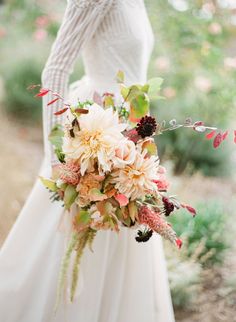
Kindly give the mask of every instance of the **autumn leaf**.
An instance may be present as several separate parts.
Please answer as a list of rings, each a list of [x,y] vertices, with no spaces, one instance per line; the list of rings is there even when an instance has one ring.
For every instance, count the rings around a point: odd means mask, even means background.
[[[222,142],[223,141],[223,137],[221,133],[218,133],[214,139],[213,143],[213,147],[216,148],[218,148]]]
[[[64,113],[68,110],[68,107],[65,108],[60,110],[54,113],[54,115],[58,116],[59,115],[63,114]]]
[[[175,241],[178,248],[180,249],[181,248],[183,243],[181,239],[177,238],[179,239],[175,239],[177,240]]]
[[[229,133],[229,131],[225,131],[222,136],[222,140],[225,140],[227,137]]]
[[[54,99],[47,104],[47,106],[49,106],[56,102],[61,98],[58,97]]]
[[[216,130],[211,131],[210,133],[206,134],[206,139],[210,140],[211,139],[215,136],[216,132]]]
[[[116,196],[115,194],[115,199],[118,201],[120,206],[123,207],[121,206],[126,206],[128,204],[129,200],[124,194],[117,194]]]
[[[34,96],[38,97],[42,97],[48,94],[50,90],[49,89],[45,89],[44,88],[40,89],[40,92]]]
[[[190,206],[185,204],[181,204],[181,207],[186,209],[187,211],[193,215],[193,217],[195,217],[197,213],[195,209],[194,208]]]

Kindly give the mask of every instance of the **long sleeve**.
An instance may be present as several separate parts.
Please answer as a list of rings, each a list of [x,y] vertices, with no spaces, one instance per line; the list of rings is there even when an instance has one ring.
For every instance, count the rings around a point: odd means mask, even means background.
[[[42,74],[42,85],[44,88],[48,88],[58,93],[66,99],[68,89],[69,77],[73,70],[75,62],[81,50],[93,36],[96,30],[112,4],[112,0],[68,0],[67,6],[60,29],[59,30],[55,41],[53,45],[48,59]],[[56,163],[56,157],[53,150],[48,141],[48,136],[53,126],[57,123],[62,124],[65,115],[55,116],[54,113],[62,107],[61,102],[48,106],[47,103],[53,99],[52,95],[47,95],[43,100],[43,114],[44,142],[45,152],[49,157],[52,164]]]

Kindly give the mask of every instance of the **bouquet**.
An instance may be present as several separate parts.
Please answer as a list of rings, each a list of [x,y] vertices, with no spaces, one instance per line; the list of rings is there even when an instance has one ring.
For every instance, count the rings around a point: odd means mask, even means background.
[[[117,75],[117,80],[120,85],[120,99],[118,103],[113,93],[104,93],[103,97],[95,93],[93,101],[78,102],[77,106],[69,105],[58,93],[54,93],[49,89],[42,88],[36,96],[41,97],[51,92],[56,97],[47,105],[49,106],[61,99],[65,107],[54,114],[59,115],[66,112],[68,122],[63,125],[58,124],[53,128],[49,138],[55,149],[59,164],[52,178],[40,178],[45,187],[51,192],[53,201],[62,201],[72,223],[73,231],[62,265],[59,290],[63,288],[72,253],[76,252],[71,285],[71,302],[74,297],[78,279],[79,266],[84,249],[88,246],[92,249],[92,243],[99,230],[111,230],[118,233],[121,228],[137,229],[136,242],[147,242],[155,232],[180,248],[182,243],[166,219],[171,214],[183,207],[195,217],[196,213],[194,208],[180,202],[173,196],[168,195],[169,184],[166,178],[166,170],[160,163],[157,147],[153,139],[167,131],[185,127],[201,132],[207,131],[207,138],[211,140],[215,135],[214,145],[219,145],[226,137],[228,133],[217,133],[217,129],[205,126],[203,122],[193,122],[188,118],[183,124],[179,124],[174,120],[170,121],[167,126],[165,122],[159,122],[153,117],[149,115],[150,98],[160,98],[158,94],[162,82],[160,78],[151,79],[147,84],[127,86],[124,83],[124,74],[120,71]],[[72,207],[77,210],[70,211]]]

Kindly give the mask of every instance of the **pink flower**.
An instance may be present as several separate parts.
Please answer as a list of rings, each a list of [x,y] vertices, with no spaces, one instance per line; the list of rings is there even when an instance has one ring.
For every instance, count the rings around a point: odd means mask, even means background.
[[[160,56],[159,58],[158,56],[155,62],[155,65],[158,70],[164,72],[168,72],[170,69],[170,62],[169,58],[164,56]]]
[[[38,29],[34,32],[33,36],[35,40],[40,42],[41,41],[45,40],[46,39],[48,34],[46,30],[44,29]]]
[[[138,214],[140,223],[146,225],[151,229],[156,232],[164,238],[175,244],[180,248],[182,244],[182,243],[179,238],[178,240],[176,233],[175,232],[167,222],[161,217],[160,213],[157,213],[152,210],[146,206],[141,206]]]
[[[166,169],[164,167],[160,166],[159,166],[157,175],[158,177],[158,179],[156,180],[154,180],[154,184],[155,182],[157,186],[159,191],[163,191],[164,189],[164,191],[168,190],[170,184],[169,183],[166,178]]]
[[[39,28],[47,27],[49,23],[49,17],[45,15],[43,15],[38,17],[37,17],[35,21],[36,26]]]
[[[229,70],[235,70],[236,68],[236,57],[226,57],[224,60],[224,67]]]
[[[176,90],[172,87],[167,87],[163,89],[163,94],[166,98],[170,99],[176,97]]]
[[[60,174],[59,176],[61,180],[68,184],[74,185],[75,186],[79,183],[80,179],[80,167],[75,162],[70,160],[67,163],[60,165]]]
[[[0,39],[5,37],[7,33],[5,28],[4,28],[0,26]]]
[[[222,27],[219,23],[215,22],[214,22],[210,24],[208,28],[209,33],[213,35],[218,35],[222,33]]]
[[[195,78],[195,84],[196,88],[205,93],[209,93],[211,91],[212,87],[212,85],[211,80],[210,80],[207,78],[203,76],[199,76]]]

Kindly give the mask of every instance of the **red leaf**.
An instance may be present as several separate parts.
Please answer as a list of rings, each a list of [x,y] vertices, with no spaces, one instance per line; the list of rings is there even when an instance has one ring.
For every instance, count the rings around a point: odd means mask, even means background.
[[[59,100],[59,96],[58,98],[54,99],[47,104],[47,106],[49,106],[53,104],[54,103]]]
[[[194,216],[192,217],[195,217],[197,213],[196,214],[196,210],[192,207],[187,205],[185,207],[188,211],[189,212]]]
[[[75,111],[76,112],[82,114],[88,114],[89,112],[89,110],[80,108],[76,108]]]
[[[213,142],[213,146],[214,148],[218,148],[222,142],[223,141],[223,137],[221,133],[218,133],[215,138]]]
[[[210,133],[206,134],[206,139],[210,140],[211,139],[213,138],[216,132],[216,130],[211,131]]]
[[[179,250],[182,246],[182,240],[178,238],[177,240],[176,238],[176,242],[175,240],[177,247],[178,245]]]
[[[194,216],[192,217],[195,217],[197,213],[196,214],[196,210],[192,207],[188,205],[184,204],[181,204],[181,207],[184,208]]]
[[[236,145],[236,130],[234,130],[234,142]]]
[[[50,89],[42,89],[44,88],[40,89],[40,91],[37,95],[36,93],[36,97],[42,97],[48,94],[49,90]]]
[[[225,140],[227,137],[229,133],[229,131],[225,131],[222,136],[222,140]]]
[[[65,108],[54,113],[54,115],[60,115],[67,111],[68,109],[68,107]]]

